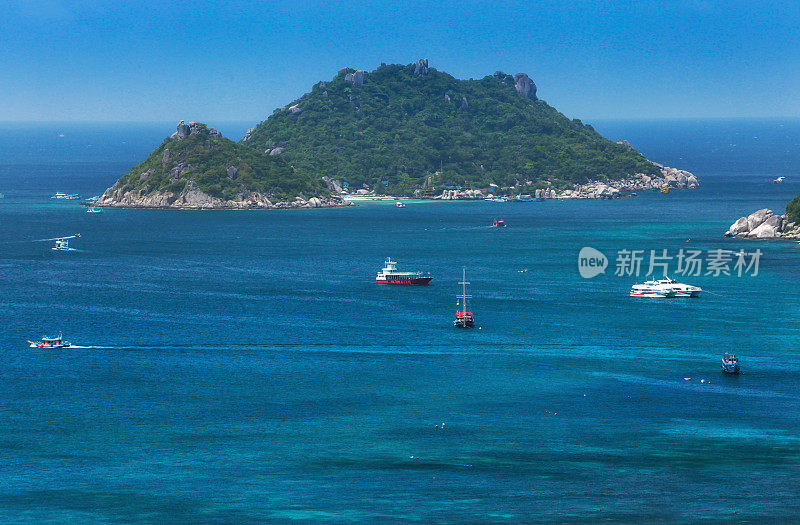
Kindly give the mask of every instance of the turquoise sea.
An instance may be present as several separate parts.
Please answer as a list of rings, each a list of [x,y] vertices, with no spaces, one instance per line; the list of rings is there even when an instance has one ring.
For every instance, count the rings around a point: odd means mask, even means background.
[[[800,250],[791,242],[748,242],[721,237],[736,218],[766,207],[779,211],[800,191],[800,121],[599,121],[594,127],[614,140],[627,139],[654,161],[694,172],[701,180],[701,189],[604,201],[518,203],[456,202],[373,203],[345,209],[286,211],[168,211],[112,210],[90,215],[74,203],[48,199],[55,191],[97,195],[168,135],[172,124],[0,125],[0,289],[0,522],[286,523],[311,521],[452,523],[457,522],[780,522],[800,520]],[[697,300],[643,300],[627,297],[634,278],[613,275],[617,250],[665,250],[674,255],[681,249],[762,250],[758,275],[684,278],[708,291]],[[386,256],[435,276],[429,287],[385,287],[373,281]],[[459,331],[451,327],[462,266],[466,268],[478,330]],[[579,277],[576,257],[583,246],[596,247],[609,257],[609,271],[590,280]],[[26,340],[61,331],[78,347],[54,352],[27,348]],[[719,362],[724,351],[738,354],[745,375],[723,378]],[[75,233],[74,252],[53,252],[43,239]],[[219,128],[232,137],[242,136],[247,125],[231,123]],[[504,217],[507,228],[491,229],[492,217]],[[769,182],[780,174],[789,178],[782,186]]]

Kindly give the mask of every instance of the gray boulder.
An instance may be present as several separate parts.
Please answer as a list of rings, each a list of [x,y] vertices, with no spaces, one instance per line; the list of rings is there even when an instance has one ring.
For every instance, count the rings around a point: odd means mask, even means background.
[[[514,76],[515,90],[526,98],[534,101],[538,100],[536,94],[537,89],[535,83],[524,73],[518,73]]]
[[[740,235],[748,233],[749,229],[747,217],[741,217],[728,230],[725,235],[731,237]]]
[[[355,87],[359,87],[363,85],[365,72],[362,70],[356,70],[355,72],[346,74],[345,77],[345,81],[349,82]]]
[[[774,215],[772,210],[766,209],[762,209],[755,212],[747,217],[748,223],[748,231],[753,231],[770,217]]]
[[[751,230],[748,236],[755,238],[773,238],[778,236],[778,233],[782,232],[783,222],[783,218],[778,215],[771,215],[755,229]]]
[[[179,140],[181,140],[185,138],[190,135],[191,131],[190,125],[181,120],[177,127],[177,131],[170,137]]]
[[[428,71],[428,59],[418,59],[415,65],[414,74],[416,76],[423,76],[427,75]]]

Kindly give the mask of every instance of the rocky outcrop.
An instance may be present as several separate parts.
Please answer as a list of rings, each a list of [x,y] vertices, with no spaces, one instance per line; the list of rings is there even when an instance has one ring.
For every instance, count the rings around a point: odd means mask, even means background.
[[[515,90],[526,98],[534,101],[538,100],[536,94],[537,88],[534,82],[524,73],[518,73],[514,76]]]
[[[274,143],[265,149],[264,154],[272,156],[279,155],[285,151],[287,146],[288,146],[288,142],[284,141],[279,141],[281,142]]]
[[[423,76],[427,75],[428,71],[428,59],[420,59],[415,63],[414,76]]]
[[[343,186],[341,181],[331,179],[327,176],[323,176],[322,179],[326,185],[329,191],[330,191],[334,194],[339,194],[343,193]]]
[[[466,97],[462,97],[460,106],[461,110],[465,111],[469,110],[469,104]]]
[[[365,71],[361,70],[356,70],[355,72],[349,73],[345,75],[345,81],[349,82],[355,87],[360,87],[364,81]]]
[[[660,190],[665,187],[676,189],[694,189],[700,186],[696,177],[688,172],[661,166],[662,176],[651,176],[640,173],[626,179],[602,182],[594,181],[565,190],[560,191],[553,188],[541,188],[533,190],[531,197],[539,199],[617,199],[636,191],[645,191]],[[479,189],[447,189],[433,198],[439,200],[460,200],[481,199],[491,196],[489,192]],[[524,194],[526,186],[531,186],[532,180],[520,181],[514,186],[498,188],[497,184],[489,184],[490,187],[497,188],[506,194]],[[425,198],[422,191],[418,190],[415,196],[421,198]],[[677,176],[675,172],[680,172],[681,177]]]
[[[205,127],[203,124],[194,122],[185,123],[182,119],[177,127],[177,130],[170,137],[170,139],[177,140],[182,140],[191,135],[196,135],[202,132]],[[220,132],[213,128],[207,128],[208,134],[212,137],[221,137],[222,135]]]
[[[779,239],[796,240],[800,239],[800,226],[794,223],[789,221],[785,215],[775,215],[772,210],[766,209],[761,209],[746,217],[742,217],[732,224],[724,236],[728,237],[758,239]]]
[[[470,200],[483,199],[487,197],[489,194],[480,189],[453,189],[451,190],[444,190],[442,194],[433,198],[437,200]]]
[[[654,176],[638,173],[631,177],[618,180],[601,182],[597,181],[581,185],[577,185],[572,189],[558,193],[555,198],[568,199],[604,199],[619,198],[625,193],[640,191],[647,191],[660,190],[664,188],[680,190],[681,189],[695,189],[699,187],[699,180],[688,171],[658,165],[661,171],[661,176]]]
[[[280,201],[269,195],[256,192],[243,192],[232,200],[224,200],[210,195],[194,187],[190,183],[184,190],[177,194],[167,191],[146,192],[146,189],[129,191],[125,192],[116,185],[106,191],[94,205],[103,207],[118,208],[153,208],[158,209],[165,208],[188,209],[259,209],[313,208],[347,206],[353,204],[337,196],[322,196],[312,197],[307,200],[299,197],[291,201]]]

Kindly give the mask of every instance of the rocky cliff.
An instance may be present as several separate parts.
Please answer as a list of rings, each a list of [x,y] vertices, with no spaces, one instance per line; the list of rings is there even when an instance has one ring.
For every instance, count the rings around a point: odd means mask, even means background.
[[[176,131],[169,137],[143,162],[136,166],[105,192],[95,205],[109,207],[213,209],[222,208],[305,208],[349,205],[346,201],[330,193],[320,180],[294,169],[278,156],[255,152],[223,137],[218,131],[201,123],[180,121]]]

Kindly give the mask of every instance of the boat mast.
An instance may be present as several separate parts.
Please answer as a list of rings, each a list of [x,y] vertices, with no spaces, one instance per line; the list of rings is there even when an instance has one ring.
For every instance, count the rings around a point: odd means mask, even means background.
[[[470,284],[465,280],[465,267],[462,267],[462,282],[458,283],[462,285],[462,294],[461,298],[462,302],[462,313],[466,314],[466,297],[467,299],[466,290],[466,284]]]

